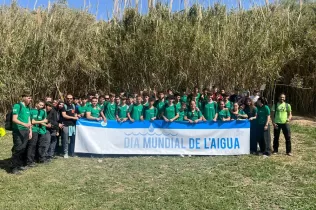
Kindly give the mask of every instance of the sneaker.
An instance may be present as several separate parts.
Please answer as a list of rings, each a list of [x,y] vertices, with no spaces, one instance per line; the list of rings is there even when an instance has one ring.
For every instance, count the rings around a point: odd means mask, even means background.
[[[269,157],[269,156],[264,154],[262,157],[265,159]]]
[[[70,158],[69,157],[68,154],[65,154],[64,157],[66,159]]]
[[[38,166],[33,162],[33,163],[28,164],[27,166],[31,168],[34,167]]]
[[[20,170],[17,168],[13,168],[11,171],[12,174],[17,175],[21,175],[22,174]]]
[[[293,156],[292,153],[287,153],[288,156]]]
[[[23,166],[16,168],[20,171],[24,171],[28,169],[28,166]]]
[[[276,155],[278,154],[278,152],[274,152],[271,154]]]

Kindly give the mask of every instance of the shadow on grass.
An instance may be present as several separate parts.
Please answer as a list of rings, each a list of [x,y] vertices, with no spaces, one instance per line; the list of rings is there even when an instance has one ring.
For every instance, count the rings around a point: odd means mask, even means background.
[[[7,159],[0,160],[0,169],[4,170],[8,173],[12,172],[11,171],[11,158],[7,158]]]

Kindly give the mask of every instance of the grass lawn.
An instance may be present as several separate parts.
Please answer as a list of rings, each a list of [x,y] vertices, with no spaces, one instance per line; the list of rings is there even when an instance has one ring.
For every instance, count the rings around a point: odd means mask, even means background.
[[[106,158],[95,158],[79,157],[67,159],[60,158],[48,165],[42,165],[30,170],[19,176],[8,174],[4,168],[4,160],[0,164],[0,209],[118,209],[266,209],[316,209],[316,127],[293,125],[292,130],[293,146],[293,157],[285,156],[285,145],[283,137],[281,141],[280,154],[267,159],[260,156],[247,155],[243,156],[201,157],[158,156]],[[12,144],[11,135],[0,138],[0,160],[9,158]]]

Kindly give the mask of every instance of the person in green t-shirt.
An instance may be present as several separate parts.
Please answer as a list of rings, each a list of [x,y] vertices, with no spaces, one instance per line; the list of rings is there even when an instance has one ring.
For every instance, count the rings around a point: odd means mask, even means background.
[[[257,121],[256,119],[257,125],[257,135],[259,143],[261,153],[263,153],[263,155],[268,156],[270,155],[270,128],[269,124],[270,118],[270,109],[267,105],[267,99],[263,97],[260,97],[257,102],[258,106]]]
[[[148,107],[149,105],[149,96],[148,92],[143,92],[143,102],[142,102],[144,109]]]
[[[274,128],[274,133],[273,150],[274,148],[273,154],[278,154],[279,142],[280,133],[282,129],[282,131],[284,135],[286,144],[286,154],[290,156],[292,156],[291,150],[291,134],[289,121],[290,122],[292,118],[292,110],[290,104],[289,104],[285,102],[286,98],[285,94],[281,93],[279,97],[279,100],[277,104],[273,104],[271,108],[271,116]]]
[[[207,97],[206,102],[202,110],[203,116],[203,121],[212,121],[216,122],[217,120],[218,115],[217,110],[218,110],[217,103],[211,98],[213,98],[211,93],[208,93],[206,97]]]
[[[154,105],[157,109],[158,111],[157,119],[163,119],[162,114],[164,110],[166,104],[163,91],[159,91],[158,94],[158,101],[157,99]]]
[[[40,109],[38,109],[37,121],[38,120],[40,121],[45,120],[45,122],[39,123],[38,126],[38,146],[37,144],[38,151],[38,155],[39,163],[48,163],[49,161],[46,156],[47,156],[47,152],[49,148],[50,140],[50,133],[48,132],[47,131],[46,127],[48,126],[47,123],[48,122],[47,118],[47,114],[46,109],[43,109],[44,107]],[[40,103],[44,103],[44,101],[40,101]]]
[[[98,105],[101,109],[101,111],[104,107],[104,104],[106,100],[105,101],[105,96],[104,95],[100,95],[98,99]]]
[[[118,105],[116,116],[117,121],[120,122],[124,122],[128,120],[127,114],[128,108],[127,104],[126,103],[126,97],[124,96],[121,97],[121,103],[119,107]]]
[[[196,103],[193,99],[190,103],[190,110],[188,110],[184,118],[186,120],[190,122],[188,123],[197,123],[201,121],[202,121],[202,115],[201,111],[197,108]]]
[[[32,99],[29,92],[22,95],[22,101],[14,105],[12,109],[12,128],[13,143],[11,163],[12,163],[11,172],[14,174],[21,174],[20,170],[23,170],[23,166],[25,161],[26,153],[26,149],[28,140],[32,139],[32,131],[31,126],[32,128],[30,117],[30,111],[29,106]]]
[[[109,120],[116,120],[117,105],[115,101],[115,94],[111,93],[109,97],[110,97],[110,101],[105,101],[104,108],[102,112],[101,111],[101,115],[104,120],[104,121]]]
[[[143,113],[143,105],[141,104],[142,100],[142,97],[141,96],[137,96],[136,101],[136,103],[130,106],[128,112],[128,117],[131,122],[139,121],[143,119],[142,115]]]
[[[238,102],[234,102],[233,104],[233,108],[231,110],[231,120],[235,120],[246,119],[248,118],[247,114],[245,113],[243,109],[244,109],[244,105],[243,104],[239,106]]]
[[[121,101],[121,99],[119,95],[116,95],[115,98],[115,102],[118,108],[119,105],[120,107]]]
[[[181,94],[180,102],[182,103],[183,102],[187,104],[189,103],[187,89],[182,89]]]
[[[95,97],[91,99],[91,106],[89,106],[86,112],[86,115],[87,119],[91,120],[102,121],[100,120],[105,120],[101,115],[102,110],[101,109],[98,105],[98,99]]]
[[[245,108],[244,110],[248,117],[248,119],[250,122],[250,153],[253,154],[257,154],[257,146],[258,142],[256,136],[257,130],[256,123],[257,113],[257,109],[252,99],[250,98],[246,98],[245,103]]]
[[[134,96],[133,95],[129,95],[127,99],[126,105],[127,103],[128,108],[134,104]]]
[[[149,101],[149,106],[145,107],[144,107],[143,111],[143,115],[142,115],[144,120],[149,120],[151,121],[156,120],[158,112],[157,108],[155,106],[154,108],[155,98],[150,98]]]
[[[177,113],[177,109],[175,104],[174,103],[174,96],[170,95],[168,98],[168,104],[166,104],[163,113],[162,111],[162,116],[166,123],[167,122],[172,122],[178,118],[180,116]]]
[[[184,121],[184,117],[186,116],[187,110],[187,103],[185,102],[181,102],[181,107],[178,111],[179,117],[178,116],[177,121]]]
[[[83,97],[82,98],[82,102],[80,106],[78,108],[78,117],[85,117],[86,112],[88,108],[87,101],[88,103],[88,98],[89,97],[85,96]]]
[[[229,96],[230,98],[229,94],[226,93],[221,96],[223,96],[223,100],[225,104],[225,108],[226,108],[230,111],[232,108],[232,104],[229,100]]]
[[[225,107],[225,101],[220,101],[219,103],[218,112],[218,116],[217,120],[220,121],[229,121],[231,120],[230,111],[226,108]]]
[[[181,98],[179,93],[175,93],[174,96],[175,100],[174,103],[176,107],[176,108],[178,112],[181,108]]]
[[[27,153],[26,157],[27,157],[26,163],[27,161],[27,166],[32,167],[36,166],[35,165],[35,157],[36,149],[38,141],[39,135],[39,125],[41,125],[43,123],[47,123],[47,119],[40,117],[39,116],[40,111],[43,111],[45,105],[44,102],[44,101],[39,100],[36,104],[36,109],[31,109],[31,114],[30,118],[33,126],[32,127],[32,139],[27,142]]]

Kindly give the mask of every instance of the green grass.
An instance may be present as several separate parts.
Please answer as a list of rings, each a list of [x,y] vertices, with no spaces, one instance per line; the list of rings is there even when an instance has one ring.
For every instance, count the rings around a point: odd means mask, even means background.
[[[316,209],[316,159],[315,146],[316,128],[302,127],[296,125],[291,127],[293,132],[293,157],[288,157],[282,154],[265,159],[259,156],[188,157],[183,158],[176,156],[159,156],[107,158],[88,158],[78,157],[65,160],[60,158],[48,165],[43,165],[27,171],[21,176],[10,175],[4,169],[0,170],[0,209],[266,209]],[[11,140],[11,135],[0,139],[0,159],[10,158]],[[282,137],[280,152],[284,152],[284,141]]]

